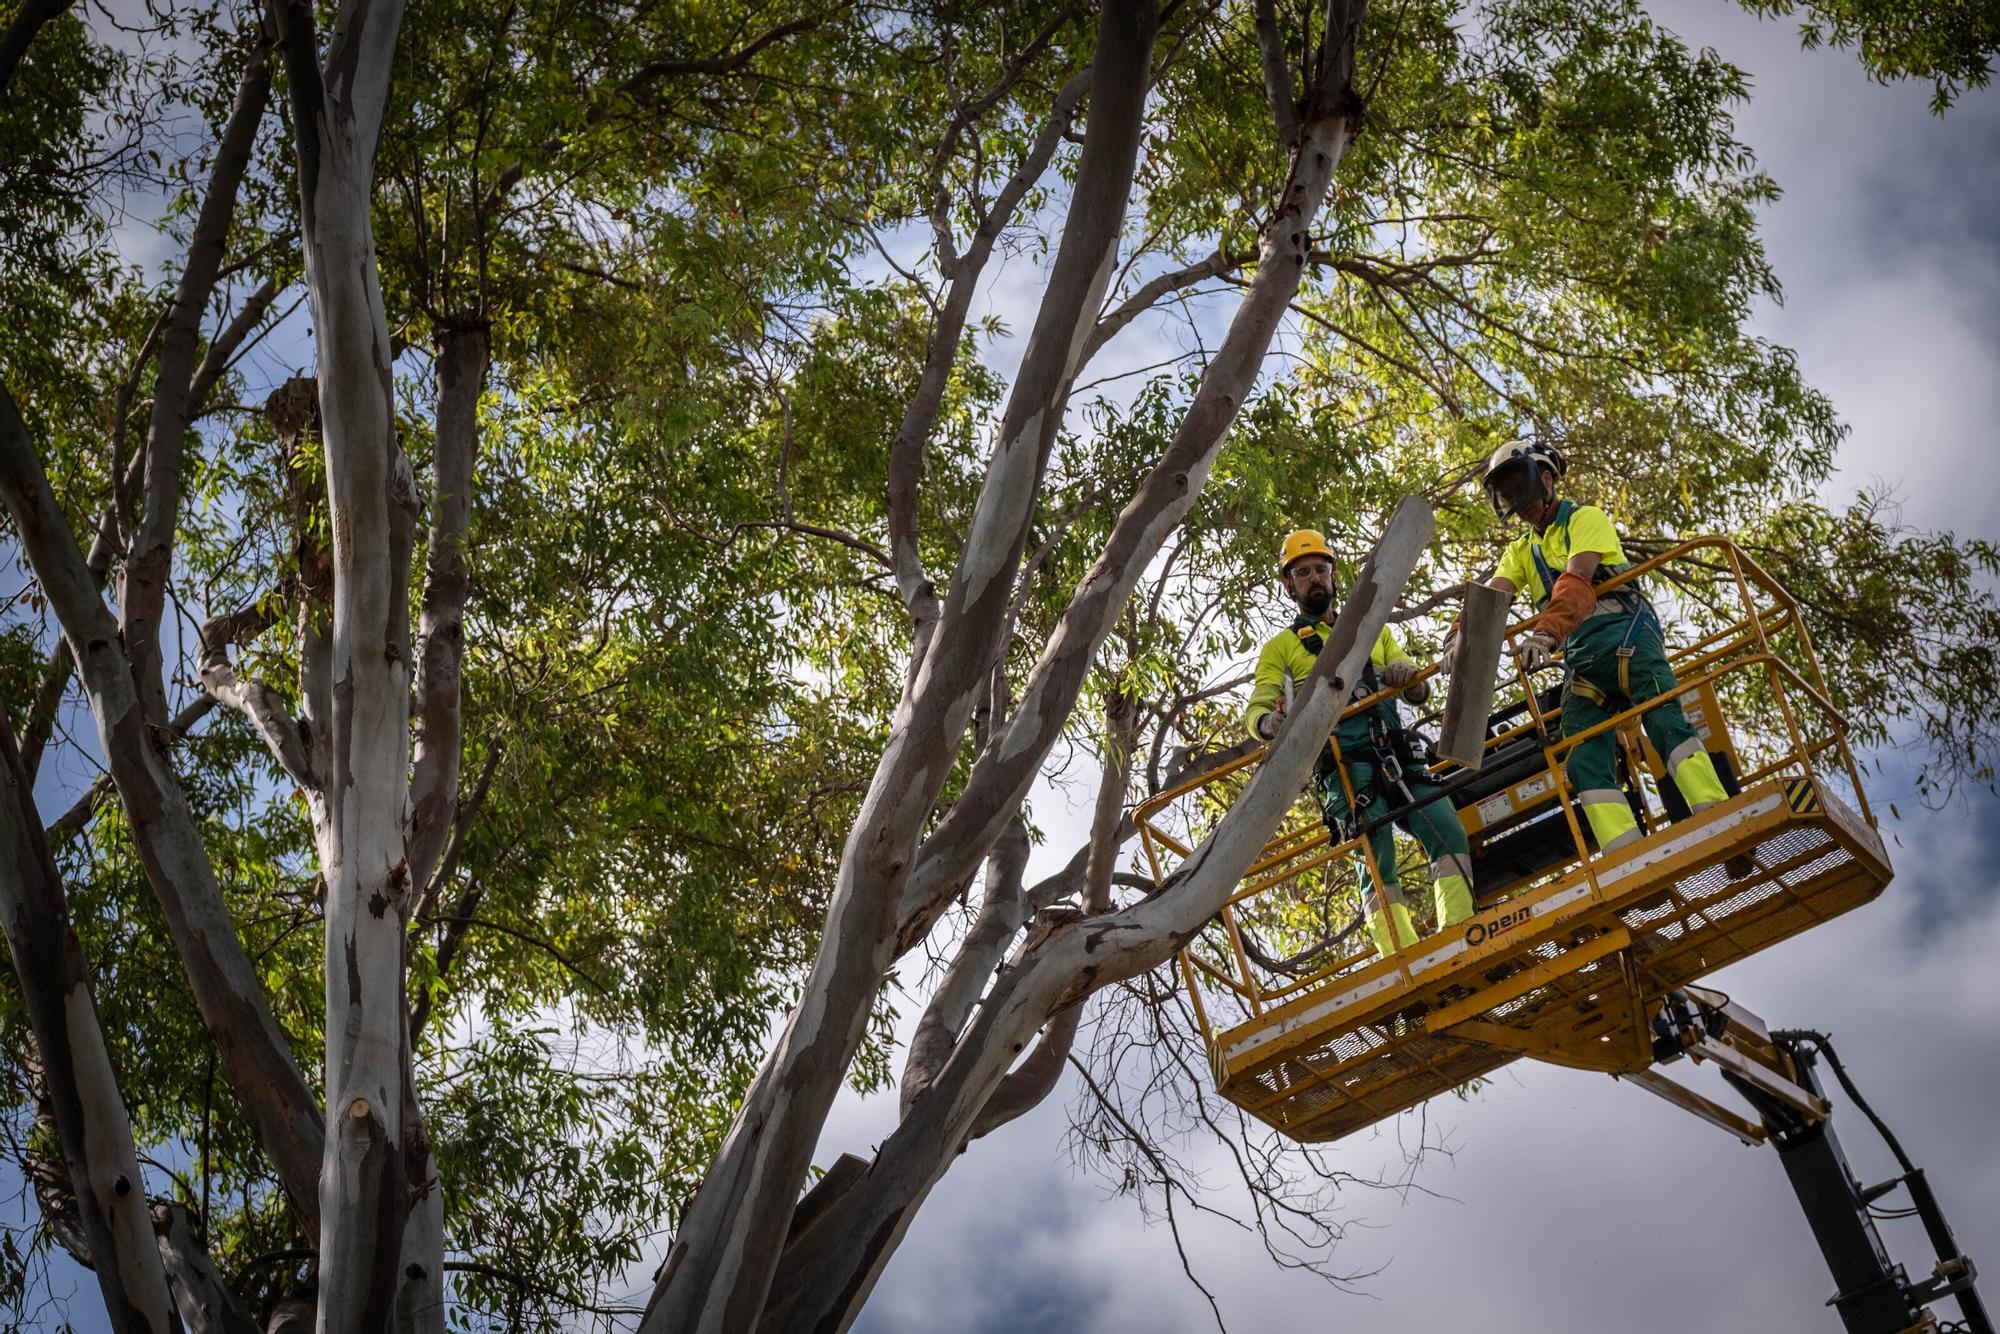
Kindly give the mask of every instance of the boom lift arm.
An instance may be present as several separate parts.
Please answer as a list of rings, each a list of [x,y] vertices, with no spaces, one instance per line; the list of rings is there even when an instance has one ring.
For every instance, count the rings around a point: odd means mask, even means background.
[[[1995,1328],[1975,1290],[1976,1267],[1960,1250],[1927,1179],[1851,1082],[1826,1036],[1809,1030],[1769,1030],[1755,1016],[1715,991],[1689,985],[1664,997],[1651,1022],[1655,1060],[1666,1065],[1683,1057],[1715,1064],[1724,1078],[1755,1110],[1758,1120],[1748,1120],[1652,1070],[1620,1076],[1731,1132],[1748,1144],[1768,1143],[1776,1150],[1836,1283],[1836,1293],[1827,1303],[1838,1310],[1848,1334],[1914,1334],[1946,1330],[1993,1334]],[[1868,1187],[1857,1182],[1830,1122],[1831,1109],[1816,1068],[1822,1056],[1851,1101],[1869,1118],[1895,1157],[1901,1174]],[[1878,1216],[1920,1218],[1938,1259],[1929,1277],[1915,1281],[1890,1258],[1875,1225]],[[1927,1307],[1946,1296],[1956,1299],[1962,1319],[1941,1324]],[[1908,1192],[1908,1206],[1878,1215],[1876,1204],[1898,1188]]]

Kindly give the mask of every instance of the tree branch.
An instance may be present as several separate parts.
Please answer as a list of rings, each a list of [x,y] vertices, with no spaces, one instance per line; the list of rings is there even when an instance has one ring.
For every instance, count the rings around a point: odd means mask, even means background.
[[[5,96],[15,71],[36,36],[44,26],[70,8],[75,0],[25,0],[4,33],[0,35],[0,98]]]
[[[43,1089],[62,1151],[80,1240],[87,1251],[113,1327],[122,1334],[149,1334],[169,1327],[171,1299],[145,1205],[144,1179],[90,984],[90,974],[73,931],[65,892],[41,829],[10,721],[0,710],[0,916],[40,1062]]]
[[[410,877],[417,886],[429,885],[454,827],[462,748],[462,662],[464,650],[464,614],[471,580],[464,553],[469,532],[473,476],[478,444],[477,406],[485,385],[490,356],[489,335],[484,327],[446,329],[440,339],[437,361],[438,394],[429,527],[419,629],[420,643],[416,680],[417,718],[407,853]]]
[[[489,745],[485,759],[471,795],[457,805],[450,837],[436,869],[425,886],[416,909],[418,916],[432,912],[444,885],[455,872],[458,859],[469,831],[486,800],[495,771],[506,750],[505,739],[496,739]]]
[[[714,77],[732,73],[745,67],[762,50],[786,38],[814,30],[822,21],[815,17],[794,20],[771,28],[735,52],[716,57],[674,60],[662,59],[649,62],[634,73],[625,83],[625,92],[637,92],[662,79],[677,77]]]
[[[1072,710],[1092,660],[1152,558],[1194,504],[1241,405],[1251,391],[1282,316],[1299,289],[1312,227],[1352,130],[1350,117],[1333,113],[1308,122],[1279,206],[1266,230],[1256,276],[1172,441],[1119,517],[1098,559],[1077,585],[1028,681],[1007,735],[976,762],[959,798],[925,843],[900,903],[899,937],[913,939],[940,910],[939,888],[963,876],[1017,808]]]
[[[251,333],[259,325],[279,292],[274,280],[267,278],[254,289],[232,320],[211,341],[191,380],[188,401],[190,415],[197,415],[206,407],[215,386]]]
[[[1084,879],[1083,915],[1092,916],[1108,911],[1126,795],[1142,712],[1135,701],[1123,694],[1113,694],[1106,710],[1108,730],[1105,758],[1093,812]],[[1081,1003],[1063,1009],[1050,1020],[1027,1059],[1004,1077],[987,1100],[970,1134],[979,1139],[1038,1106],[1055,1088],[1074,1045],[1082,1013]]]
[[[1090,839],[1084,870],[1084,916],[1096,916],[1112,907],[1112,875],[1117,868],[1126,793],[1132,782],[1132,753],[1137,747],[1141,713],[1135,701],[1116,693],[1104,713],[1110,728],[1104,749],[1104,769],[1098,778],[1098,799],[1090,815]],[[1074,1004],[1051,1018],[1031,1053],[1002,1079],[971,1128],[976,1141],[1040,1106],[1062,1076],[1062,1066],[1076,1045],[1076,1031],[1085,1013],[1082,1004]]]
[[[793,519],[779,519],[758,521],[744,521],[731,526],[731,533],[762,529],[810,536],[833,542],[867,557],[886,571],[893,568],[889,555],[876,545],[846,532]]]
[[[317,125],[325,106],[325,84],[319,60],[317,23],[312,0],[267,0],[266,13],[276,34],[286,70],[295,153],[298,157],[302,197],[301,226],[308,231],[315,225],[321,146]]]
[[[237,675],[229,657],[230,646],[250,640],[269,626],[271,616],[260,605],[207,620],[199,635],[199,671],[204,687],[216,701],[244,714],[288,777],[317,806],[321,799],[324,777],[317,769],[312,737],[291,717],[287,704],[277,692],[261,682],[244,680]]]
[[[1266,99],[1272,112],[1280,144],[1288,150],[1296,140],[1299,130],[1297,100],[1293,92],[1291,70],[1278,20],[1274,0],[1255,0],[1255,28],[1265,84]]]
[[[257,973],[245,954],[179,781],[166,765],[140,706],[129,662],[119,647],[118,630],[54,497],[11,393],[0,384],[0,487],[21,547],[68,640],[96,720],[102,749],[130,821],[131,834],[182,961],[199,1011],[217,1046],[232,1087],[310,1236],[318,1230],[317,1188],[322,1130],[318,1106],[291,1056],[288,1040],[272,1015]]]
[[[592,989],[604,995],[609,989],[563,951],[551,942],[528,931],[488,919],[468,915],[436,916],[426,919],[423,924],[460,923],[467,927],[478,927],[499,933],[539,949]]]
[[[132,405],[144,370],[153,354],[172,307],[168,306],[156,317],[115,393],[109,424],[109,451],[114,472],[112,494],[100,512],[86,564],[101,589],[123,531],[130,525],[145,458],[143,445],[126,460],[124,446]],[[23,733],[21,747],[25,771],[32,782],[53,731],[73,665],[67,640],[59,638],[42,668],[40,691]]]
[[[948,280],[958,277],[958,257],[949,224],[948,209],[949,196],[944,184],[944,174],[963,134],[1017,85],[1031,63],[1075,13],[1074,7],[1065,7],[1053,15],[980,94],[958,106],[932,154],[928,174],[933,205],[931,217],[935,247],[941,274]]]
[[[1255,255],[1243,252],[1225,252],[1219,249],[1205,259],[1177,270],[1158,275],[1144,284],[1129,298],[1099,320],[1086,341],[1080,364],[1087,364],[1097,351],[1134,319],[1157,304],[1163,297],[1184,290],[1210,278],[1239,269]]]
[[[119,627],[146,719],[158,725],[166,720],[165,684],[159,637],[181,498],[184,444],[192,417],[192,389],[203,314],[218,278],[239,190],[266,107],[270,83],[269,44],[258,41],[239,79],[235,100],[220,137],[188,251],[186,263],[161,336],[158,369],[144,450],[144,496],[137,528],[119,580]]]
[[[413,918],[420,921],[429,918],[445,883],[454,873],[463,842],[486,799],[495,770],[505,750],[504,741],[492,742],[471,797],[460,803],[450,839],[437,870],[425,890]],[[446,928],[435,957],[434,970],[439,984],[448,976],[471,916],[484,892],[476,877],[470,879],[449,916],[443,919]],[[420,992],[412,1003],[410,1037],[413,1048],[433,1008],[430,991]]]
[[[66,812],[48,825],[46,831],[51,840],[59,840],[81,829],[88,823],[98,804],[113,788],[112,777],[107,773],[99,776]],[[204,693],[195,696],[159,731],[163,742],[184,739],[199,720],[219,704],[214,696]]]
[[[913,1034],[901,1084],[901,1105],[904,1115],[942,1067],[970,1012],[1024,920],[1023,873],[1030,850],[1029,833],[1025,820],[1015,819],[989,855],[980,911],[933,995]]]
[[[927,346],[925,364],[915,391],[907,402],[892,447],[888,473],[890,563],[903,600],[921,626],[936,619],[936,597],[919,555],[918,491],[925,468],[925,457],[977,286],[997,242],[1031,187],[1041,178],[1075,119],[1091,78],[1087,70],[1071,78],[1058,93],[1050,113],[1031,148],[979,222],[969,249],[946,266],[950,285]]]
[[[433,919],[428,908],[413,916],[413,920],[421,924],[440,922],[445,928],[434,960],[434,970],[438,984],[444,983],[456,958],[465,934],[476,919],[473,915],[484,893],[483,885],[475,878],[470,879],[448,915]],[[413,1048],[433,1009],[431,988],[419,991],[411,1004],[410,1039]]]

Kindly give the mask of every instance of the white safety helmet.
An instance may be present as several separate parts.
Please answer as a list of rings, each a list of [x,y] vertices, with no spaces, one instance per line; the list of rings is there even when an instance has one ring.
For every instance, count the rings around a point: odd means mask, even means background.
[[[1546,467],[1559,479],[1566,473],[1567,460],[1558,448],[1537,440],[1517,439],[1503,444],[1491,455],[1484,476],[1484,485],[1497,517],[1506,519],[1519,510],[1519,503],[1502,505],[1501,481],[1519,472],[1532,476],[1538,467]]]

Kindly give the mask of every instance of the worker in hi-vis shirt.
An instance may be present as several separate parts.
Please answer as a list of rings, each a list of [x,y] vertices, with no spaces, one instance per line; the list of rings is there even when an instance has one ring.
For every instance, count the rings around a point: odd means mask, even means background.
[[[1314,776],[1314,790],[1329,828],[1339,840],[1397,807],[1410,807],[1395,821],[1417,838],[1429,858],[1439,928],[1465,920],[1472,912],[1471,864],[1466,834],[1450,801],[1439,793],[1405,733],[1393,696],[1339,722],[1333,741],[1324,746]],[[1259,655],[1244,723],[1253,737],[1264,741],[1274,736],[1294,682],[1307,676],[1331,630],[1327,619],[1336,593],[1332,552],[1320,532],[1302,529],[1287,536],[1281,548],[1280,580],[1299,612],[1292,625],[1266,642]],[[1379,872],[1379,906],[1366,911],[1366,929],[1378,952],[1384,956],[1417,943],[1416,931],[1400,886],[1392,828],[1387,823],[1372,831],[1369,845]],[[1404,690],[1414,704],[1428,696],[1428,683],[1411,684],[1419,669],[1386,626],[1378,637],[1349,702],[1387,689]],[[1340,774],[1344,768],[1355,795],[1352,809]]]
[[[1516,440],[1500,447],[1489,460],[1484,485],[1499,519],[1520,518],[1529,529],[1509,544],[1489,586],[1527,598],[1540,614],[1515,651],[1520,666],[1529,673],[1549,664],[1559,650],[1568,670],[1561,708],[1561,733],[1567,737],[1586,730],[1619,712],[1674,690],[1677,683],[1666,658],[1662,627],[1647,597],[1631,582],[1600,595],[1596,586],[1629,567],[1618,534],[1604,510],[1556,495],[1567,463],[1560,451],[1539,441]],[[1607,730],[1577,745],[1569,755],[1566,772],[1601,852],[1612,852],[1640,837],[1637,820],[1616,778],[1614,734]],[[1725,791],[1713,763],[1677,698],[1666,698],[1642,715],[1642,725],[1691,811],[1699,811],[1724,799]]]

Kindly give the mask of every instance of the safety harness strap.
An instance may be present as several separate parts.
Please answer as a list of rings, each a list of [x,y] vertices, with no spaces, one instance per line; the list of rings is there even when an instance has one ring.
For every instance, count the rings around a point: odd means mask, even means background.
[[[1546,559],[1541,544],[1541,533],[1530,536],[1529,546],[1541,586],[1535,607],[1539,611],[1546,605],[1554,590],[1556,577]],[[1567,498],[1559,502],[1556,515],[1548,527],[1566,531],[1567,524],[1575,508],[1574,502]]]
[[[1558,503],[1557,512],[1544,534],[1530,534],[1529,548],[1541,586],[1535,605],[1538,611],[1545,607],[1553,593],[1557,578],[1543,552],[1542,539],[1548,529],[1564,533],[1567,546],[1567,526],[1577,507],[1574,501],[1566,498]],[[1646,598],[1632,586],[1628,585],[1602,595],[1620,602],[1635,613],[1651,606]],[[1590,579],[1593,585],[1602,584],[1630,567],[1629,563],[1601,562]]]
[[[1371,754],[1350,757],[1370,766],[1372,772],[1367,783],[1357,788],[1347,818],[1341,824],[1358,826],[1362,812],[1370,808],[1377,796],[1387,796],[1386,785],[1392,784],[1401,789],[1406,799],[1410,797],[1396,743],[1405,729],[1387,726],[1374,711],[1366,715]],[[1294,623],[1293,630],[1308,653],[1317,658],[1324,645],[1315,620],[1302,615]],[[1337,753],[1335,741],[1330,736],[1316,767],[1316,778],[1337,781],[1337,767],[1343,757]],[[1365,659],[1359,682],[1349,701],[1375,694],[1381,687],[1371,659]]]
[[[1618,602],[1631,617],[1617,652],[1617,676],[1619,693],[1628,701],[1631,697],[1630,667],[1641,628],[1649,625],[1663,643],[1664,634],[1650,600],[1629,585],[1603,595]],[[1542,533],[1530,536],[1530,550],[1542,588],[1536,604],[1538,611],[1545,607],[1553,593],[1557,578],[1545,557],[1541,544]],[[1559,502],[1556,514],[1548,527],[1567,533],[1567,525],[1577,507],[1572,500],[1565,498]],[[1607,705],[1604,693],[1571,672],[1569,678],[1573,687],[1587,699],[1602,706]],[[1601,562],[1592,575],[1592,584],[1602,583],[1628,568],[1629,564],[1612,565]]]
[[[1292,626],[1293,631],[1310,655],[1317,658],[1324,646],[1316,621],[1301,615]],[[1371,658],[1364,660],[1362,673],[1356,689],[1350,696],[1350,702],[1376,692],[1380,687]]]

